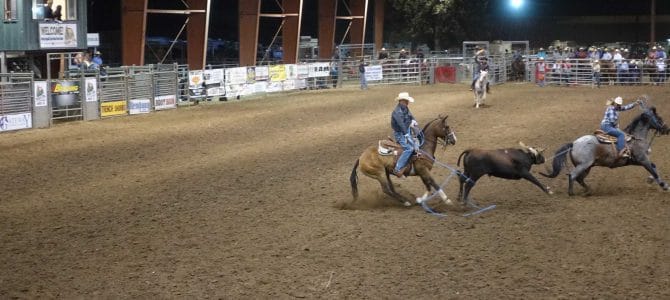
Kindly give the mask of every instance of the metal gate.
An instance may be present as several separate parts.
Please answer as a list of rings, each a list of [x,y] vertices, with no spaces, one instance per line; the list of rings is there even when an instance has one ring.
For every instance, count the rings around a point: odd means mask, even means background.
[[[130,114],[144,113],[148,113],[152,110],[153,94],[153,81],[152,74],[153,68],[152,64],[147,66],[133,66],[128,68],[128,75],[127,79],[128,89],[128,106]]]
[[[178,92],[178,64],[159,64],[154,66],[153,75],[154,99],[154,110],[160,110],[172,108],[176,108],[176,104]]]
[[[32,128],[32,101],[33,73],[10,73],[8,74],[0,73],[0,132],[23,129]],[[47,100],[48,91],[42,88],[40,96]]]
[[[100,100],[100,115],[102,118],[119,115],[125,115],[127,112],[127,76],[125,67],[120,67],[116,68],[107,68],[107,75],[100,78],[99,88]]]

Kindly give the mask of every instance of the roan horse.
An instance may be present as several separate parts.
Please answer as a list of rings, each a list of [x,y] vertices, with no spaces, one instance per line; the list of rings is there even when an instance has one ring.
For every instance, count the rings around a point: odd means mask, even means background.
[[[473,91],[474,93],[474,99],[475,105],[474,103],[475,108],[478,108],[485,103],[483,102],[486,98],[488,81],[487,76],[489,71],[481,70],[480,73],[475,82]]]
[[[630,165],[641,165],[651,174],[653,179],[660,185],[662,189],[667,191],[669,188],[668,184],[661,180],[656,169],[656,165],[649,160],[648,153],[651,144],[647,140],[649,129],[653,129],[660,134],[670,134],[670,129],[657,114],[655,106],[647,109],[632,121],[623,131],[632,136],[631,140],[626,144],[630,151],[630,158],[619,157],[617,152],[613,145],[600,143],[594,135],[585,135],[570,143],[565,144],[557,150],[552,164],[553,170],[551,174],[539,173],[545,177],[555,178],[565,164],[567,155],[569,154],[575,167],[568,175],[568,192],[570,196],[574,196],[573,187],[574,179],[585,189],[586,194],[590,194],[590,188],[584,181],[593,166],[603,166],[611,168],[615,168]]]
[[[447,116],[439,117],[427,123],[423,129],[424,137],[424,142],[420,149],[420,155],[415,159],[416,155],[411,159],[413,166],[409,176],[419,176],[426,187],[426,191],[422,197],[416,199],[417,203],[420,203],[428,197],[432,187],[437,192],[445,203],[449,202],[446,195],[432,177],[430,173],[434,162],[434,155],[439,138],[444,141],[443,146],[455,144],[457,139],[447,122]],[[378,146],[371,146],[365,149],[355,163],[350,178],[352,193],[355,202],[358,197],[358,182],[357,169],[360,165],[361,172],[365,175],[378,181],[381,185],[382,191],[402,203],[406,206],[412,206],[411,202],[401,195],[396,192],[390,179],[390,175],[395,167],[394,162],[395,155],[381,155],[378,151]]]

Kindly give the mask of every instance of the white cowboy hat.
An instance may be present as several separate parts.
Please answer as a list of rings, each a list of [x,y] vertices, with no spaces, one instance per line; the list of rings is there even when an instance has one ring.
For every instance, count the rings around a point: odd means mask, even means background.
[[[618,96],[614,99],[614,103],[620,105],[624,104],[623,103],[623,101],[622,97]]]
[[[383,47],[382,46],[381,51],[385,51],[387,49]]]
[[[408,92],[402,92],[400,93],[399,93],[395,100],[396,101],[402,100],[406,100],[410,102],[414,102],[414,98],[410,96]]]

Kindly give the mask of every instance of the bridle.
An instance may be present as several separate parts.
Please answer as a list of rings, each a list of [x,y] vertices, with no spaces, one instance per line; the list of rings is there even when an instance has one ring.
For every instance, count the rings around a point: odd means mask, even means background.
[[[451,138],[454,142],[455,143],[457,139],[455,134],[446,123],[447,122],[443,122],[444,126],[443,131],[447,133],[444,138],[440,139],[439,137],[432,140],[425,138],[425,139],[435,143],[444,147],[442,148],[445,149],[448,144],[448,140],[450,136]],[[422,134],[434,121],[439,120],[444,120],[445,118],[438,117],[428,122],[422,131]]]

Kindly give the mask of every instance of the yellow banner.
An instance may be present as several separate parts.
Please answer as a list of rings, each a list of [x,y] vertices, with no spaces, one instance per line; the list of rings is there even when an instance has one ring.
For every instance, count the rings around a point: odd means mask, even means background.
[[[127,113],[127,103],[124,99],[120,101],[102,102],[101,105],[101,116],[104,117],[109,116],[122,115]]]
[[[277,81],[283,81],[287,78],[285,65],[274,65],[270,67],[269,73],[270,77],[270,81],[276,82]]]

